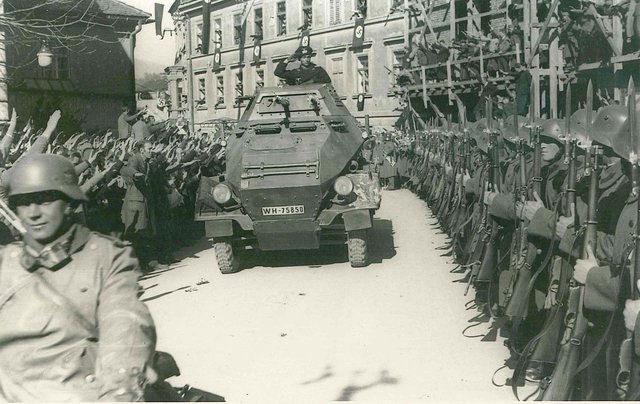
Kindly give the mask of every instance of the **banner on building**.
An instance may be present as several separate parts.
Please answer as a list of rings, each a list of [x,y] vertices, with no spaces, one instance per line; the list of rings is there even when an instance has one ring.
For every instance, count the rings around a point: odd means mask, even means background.
[[[365,94],[363,93],[359,93],[357,99],[357,111],[363,111],[364,109]]]
[[[210,4],[210,0],[202,0],[203,19],[202,20],[202,39],[201,48],[202,54],[209,54],[210,32],[210,23],[211,23],[210,19],[211,15]]]
[[[365,27],[364,24],[364,18],[359,17],[355,19],[355,23],[354,27],[352,44],[353,48],[360,48],[363,46],[364,42]]]
[[[255,37],[254,39],[253,54],[253,60],[256,64],[260,61],[261,57],[261,38],[259,37]]]
[[[164,5],[159,3],[155,3],[154,5],[155,7],[154,11],[156,35],[159,36],[163,36],[162,24],[164,9]]]
[[[300,38],[300,46],[302,47],[306,46],[310,46],[310,30],[306,29],[304,30],[302,30]]]
[[[215,70],[219,69],[221,65],[221,56],[220,47],[216,45],[215,45],[214,49],[213,68]]]

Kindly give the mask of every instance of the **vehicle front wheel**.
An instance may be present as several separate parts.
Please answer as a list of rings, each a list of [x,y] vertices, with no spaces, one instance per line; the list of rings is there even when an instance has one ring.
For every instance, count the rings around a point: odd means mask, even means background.
[[[362,230],[354,230],[348,232],[348,239],[347,243],[348,247],[348,255],[350,263],[352,267],[365,267],[368,263],[368,234],[366,229]]]
[[[215,240],[213,245],[219,269],[222,274],[229,274],[233,273],[238,272],[240,268],[240,264],[236,255],[233,247],[230,240]]]

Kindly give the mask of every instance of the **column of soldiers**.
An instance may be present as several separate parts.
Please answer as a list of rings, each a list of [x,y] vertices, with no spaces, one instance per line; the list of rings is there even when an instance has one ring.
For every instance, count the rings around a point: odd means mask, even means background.
[[[592,107],[593,90],[589,83],[585,108],[571,112],[571,97],[569,89],[565,119],[540,119],[531,106],[528,117],[515,114],[499,122],[494,119],[492,99],[487,101],[485,118],[467,125],[463,104],[458,104],[459,126],[449,124],[417,133],[412,145],[408,186],[427,203],[450,239],[444,247],[459,265],[454,271],[466,274],[467,288],[475,291],[474,301],[479,311],[491,316],[506,334],[510,355],[505,364],[514,371],[508,381],[517,397],[519,388],[525,384],[537,386],[537,398],[543,400],[638,400],[640,396],[640,246],[638,187],[639,182],[640,113],[636,107],[634,86],[630,83],[628,104],[607,106],[595,112]]]

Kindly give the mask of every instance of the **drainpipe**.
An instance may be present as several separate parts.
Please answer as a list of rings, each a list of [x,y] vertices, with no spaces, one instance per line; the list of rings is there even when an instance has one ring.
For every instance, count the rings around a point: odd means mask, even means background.
[[[9,110],[8,91],[7,74],[6,51],[6,45],[4,29],[0,29],[0,50],[0,122],[5,122],[9,121]],[[4,0],[0,0],[0,15],[4,15]]]
[[[130,35],[130,55],[131,59],[130,80],[130,87],[132,91],[131,105],[137,108],[136,96],[135,85],[136,78],[135,73],[135,56],[136,36],[142,29],[142,20],[138,20],[137,26],[134,30]]]
[[[194,133],[195,114],[194,107],[194,94],[193,71],[192,55],[193,51],[192,46],[192,34],[191,17],[187,17],[186,27],[187,33],[187,42],[186,46],[187,52],[187,97],[188,95],[187,107],[189,112],[189,116],[188,125],[190,133]]]

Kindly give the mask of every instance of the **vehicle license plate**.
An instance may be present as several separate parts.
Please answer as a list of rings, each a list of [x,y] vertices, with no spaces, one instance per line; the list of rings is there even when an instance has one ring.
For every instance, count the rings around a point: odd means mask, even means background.
[[[262,207],[262,212],[263,216],[281,215],[285,215],[304,214],[304,205],[292,205],[288,206],[282,206],[266,207]]]

